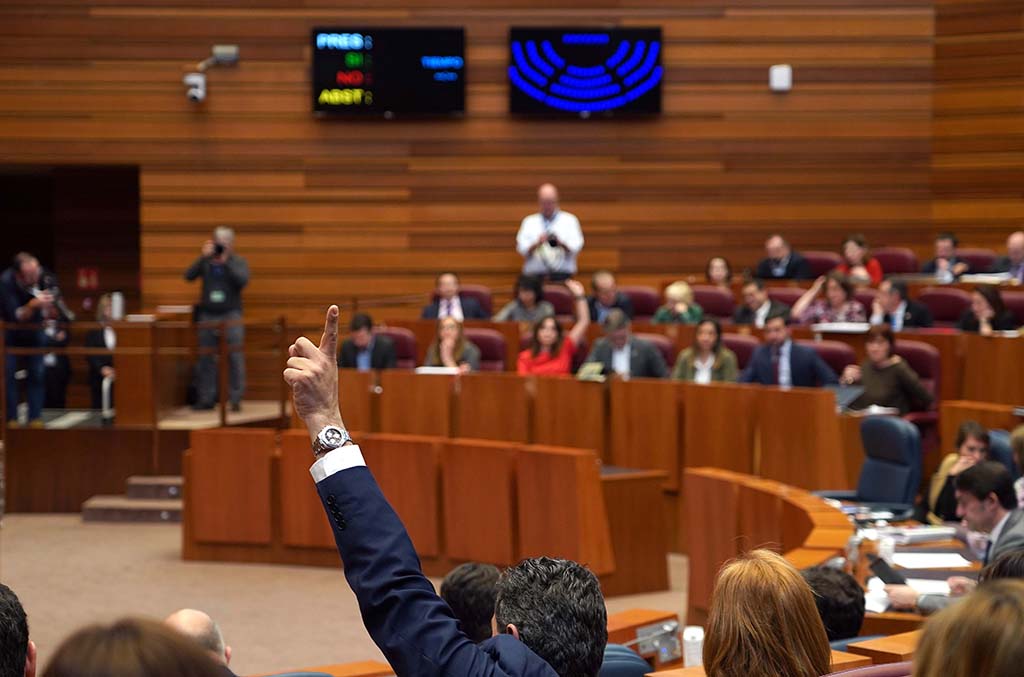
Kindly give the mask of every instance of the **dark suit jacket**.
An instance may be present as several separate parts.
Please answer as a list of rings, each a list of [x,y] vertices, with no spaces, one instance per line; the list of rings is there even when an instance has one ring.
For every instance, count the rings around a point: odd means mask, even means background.
[[[628,318],[632,319],[634,315],[634,309],[630,298],[622,292],[618,292],[611,308],[617,308],[623,311]],[[591,321],[595,323],[599,321],[598,317],[597,300],[595,296],[590,296],[587,300],[590,313]]]
[[[935,274],[937,271],[937,259],[933,258],[925,263],[922,267],[922,273],[927,274]],[[960,263],[968,263],[960,259],[954,256],[954,257],[950,259],[950,267]],[[971,272],[968,266],[967,273]]]
[[[778,276],[774,275],[772,261],[767,258],[761,260],[756,267],[755,277],[762,279],[811,279],[813,276],[810,265],[802,255],[795,251],[791,251],[790,256],[784,271],[784,275]]]
[[[812,348],[793,343],[790,348],[790,366],[791,382],[793,386],[816,387],[838,383],[837,375]],[[754,352],[748,365],[740,377],[740,382],[767,385],[775,385],[774,371],[770,346],[762,343]]]
[[[459,295],[461,305],[464,319],[468,320],[475,319],[491,319],[483,310],[480,304],[475,298],[467,296]],[[421,314],[421,319],[438,319],[440,301],[436,300],[424,307]]]
[[[664,378],[668,376],[668,368],[660,351],[650,342],[632,337],[630,341],[630,376],[634,378]],[[612,374],[612,358],[613,348],[608,338],[600,338],[595,343],[585,362],[601,363],[604,367],[604,373]]]
[[[1018,329],[1019,325],[1013,313],[1006,309],[1004,313],[992,319],[990,323],[994,331],[1012,331]],[[980,324],[970,307],[963,311],[958,321],[957,327],[963,331],[977,333],[980,328]]]
[[[907,300],[903,323],[903,328],[926,327],[931,327],[933,324],[933,318],[928,308],[922,304],[911,300]],[[892,322],[890,314],[885,314],[885,321],[892,325]]]
[[[419,560],[404,527],[366,467],[357,467],[335,473],[316,485],[329,519],[344,567],[344,574],[357,598],[365,627],[398,676],[437,677],[452,675],[472,677],[557,677],[553,669],[523,643],[508,635],[500,635],[477,645],[464,634],[451,611],[422,573]]]
[[[371,355],[371,370],[396,368],[397,358],[393,342],[389,337],[377,334],[373,339],[373,347]],[[342,368],[356,368],[356,358],[358,350],[351,339],[346,339],[342,345],[337,365]]]
[[[749,309],[744,303],[736,308],[733,318],[733,323],[747,325],[753,324],[755,315],[755,311]],[[770,298],[769,302],[770,306],[768,316],[780,313],[784,313],[788,315],[791,307]]]

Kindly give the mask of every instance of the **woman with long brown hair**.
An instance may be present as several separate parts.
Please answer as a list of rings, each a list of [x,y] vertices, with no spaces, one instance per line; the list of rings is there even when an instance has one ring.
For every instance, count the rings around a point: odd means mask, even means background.
[[[425,360],[425,366],[436,367],[448,367],[457,368],[462,372],[478,371],[480,367],[481,355],[479,348],[470,341],[465,338],[462,323],[453,317],[448,316],[439,320],[437,326],[437,335],[428,348]]]
[[[831,653],[826,632],[815,603],[812,590],[797,570],[778,554],[767,550],[755,550],[725,564],[720,571],[713,591],[703,650],[703,663],[707,677],[817,677],[830,671]]]
[[[568,332],[564,332],[562,326],[554,316],[543,317],[533,324],[530,346],[519,354],[517,362],[517,372],[521,375],[566,375],[571,373],[573,360],[577,350],[583,341],[590,323],[590,315],[583,285],[577,280],[565,280],[565,285],[574,296],[576,309],[576,322]]]

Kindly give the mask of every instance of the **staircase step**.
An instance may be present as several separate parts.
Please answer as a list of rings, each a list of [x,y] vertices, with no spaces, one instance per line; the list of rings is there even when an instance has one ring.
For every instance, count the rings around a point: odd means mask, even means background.
[[[130,498],[126,496],[98,495],[86,500],[82,506],[82,521],[107,522],[156,522],[179,523],[181,519],[182,499],[148,499]]]
[[[182,499],[182,490],[183,480],[181,476],[130,476],[126,482],[126,494],[129,498],[150,499]]]

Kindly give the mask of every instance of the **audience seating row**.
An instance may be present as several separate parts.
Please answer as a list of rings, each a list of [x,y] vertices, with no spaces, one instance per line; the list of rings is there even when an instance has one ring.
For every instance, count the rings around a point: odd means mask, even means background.
[[[428,575],[443,575],[461,561],[478,561],[508,566],[526,557],[545,555],[584,561],[601,578],[606,596],[668,589],[666,527],[663,521],[662,471],[602,468],[593,451],[574,448],[423,436],[354,433],[385,495],[405,524]],[[184,460],[183,559],[191,560],[259,562],[337,566],[333,534],[309,474],[310,458],[308,433],[296,430],[282,432],[252,428],[223,428],[193,432]],[[238,480],[224,484],[226,475]]]

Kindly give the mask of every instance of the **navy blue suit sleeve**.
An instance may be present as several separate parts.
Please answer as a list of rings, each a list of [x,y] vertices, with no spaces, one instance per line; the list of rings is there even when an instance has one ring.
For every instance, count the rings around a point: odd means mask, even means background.
[[[812,363],[818,386],[834,385],[838,384],[838,378],[836,374],[826,362],[814,351]]]
[[[803,256],[795,254],[790,255],[797,258],[793,263],[793,278],[800,280],[812,279],[814,276],[810,264]]]
[[[421,315],[421,319],[438,319],[439,306],[436,302],[426,306],[422,310]]]
[[[398,676],[437,677],[444,675],[462,675],[476,677],[504,677],[510,674],[499,668],[496,658],[472,642],[460,629],[448,606],[437,596],[432,585],[423,575],[417,555],[402,523],[383,495],[369,470],[363,466],[336,472],[317,484],[317,489],[331,522],[337,546],[344,565],[344,574],[357,598],[365,627]]]

